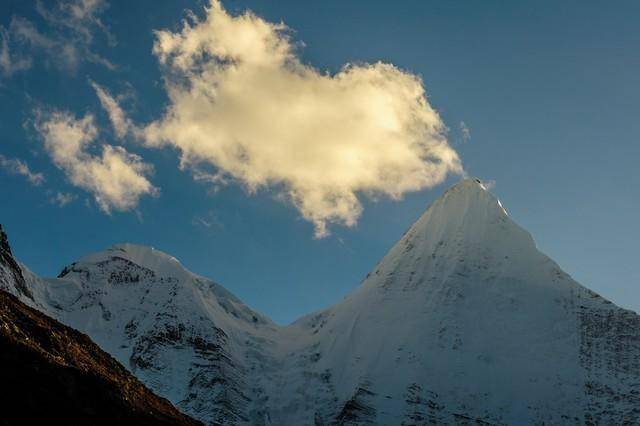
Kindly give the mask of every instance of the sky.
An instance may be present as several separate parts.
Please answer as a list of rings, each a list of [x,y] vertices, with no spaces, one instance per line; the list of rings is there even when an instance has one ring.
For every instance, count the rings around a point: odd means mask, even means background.
[[[640,273],[636,265],[639,251],[640,159],[640,32],[636,29],[640,3],[625,0],[603,8],[601,2],[323,1],[316,2],[228,0],[223,2],[86,0],[39,2],[5,0],[0,14],[0,217],[18,259],[39,275],[54,276],[66,265],[87,254],[124,241],[152,246],[178,258],[189,269],[220,283],[253,308],[282,324],[335,303],[351,291],[433,200],[465,174],[485,180],[516,222],[532,233],[538,246],[578,281],[625,308],[640,311]]]

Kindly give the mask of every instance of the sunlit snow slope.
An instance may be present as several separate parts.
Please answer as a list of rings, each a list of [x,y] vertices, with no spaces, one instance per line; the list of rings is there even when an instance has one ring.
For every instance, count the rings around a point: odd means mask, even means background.
[[[210,424],[302,425],[325,424],[633,424],[640,416],[640,316],[615,306],[577,283],[537,249],[531,236],[511,220],[496,198],[477,181],[469,178],[452,187],[423,214],[350,296],[328,309],[305,317],[284,328],[248,308],[218,284],[185,270],[176,259],[151,248],[124,244],[84,258],[65,268],[57,279],[39,279],[24,268],[25,288],[12,291],[51,315],[89,335],[154,390],[191,415]]]

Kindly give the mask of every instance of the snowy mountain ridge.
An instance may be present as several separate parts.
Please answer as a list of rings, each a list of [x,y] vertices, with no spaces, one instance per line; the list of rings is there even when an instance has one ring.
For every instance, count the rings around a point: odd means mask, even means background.
[[[640,416],[640,316],[617,307],[574,281],[553,261],[537,250],[531,235],[511,220],[496,198],[477,179],[465,179],[445,192],[414,224],[353,293],[331,308],[305,316],[289,326],[279,326],[249,308],[224,288],[210,280],[187,271],[175,258],[148,247],[124,244],[85,257],[63,269],[57,279],[41,279],[22,267],[24,286],[8,290],[62,322],[83,331],[155,391],[192,416],[210,424],[302,425],[309,424],[633,424]],[[0,286],[7,287],[7,280],[0,268]]]

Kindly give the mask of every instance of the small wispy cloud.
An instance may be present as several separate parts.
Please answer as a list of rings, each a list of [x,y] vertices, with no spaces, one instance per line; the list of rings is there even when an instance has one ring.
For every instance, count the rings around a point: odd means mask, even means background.
[[[496,181],[491,179],[489,180],[484,180],[482,181],[482,185],[488,190],[494,189],[496,185]]]
[[[459,126],[460,133],[463,141],[467,141],[470,139],[471,135],[470,130],[464,121],[460,121]]]
[[[118,102],[105,88],[90,80],[90,84],[94,89],[104,110],[107,112],[108,116],[115,134],[117,138],[122,139],[130,132],[135,131],[135,127],[131,121],[120,106]]]
[[[95,143],[98,136],[98,129],[95,124],[93,115],[87,114],[81,118],[77,118],[67,111],[49,111],[35,110],[34,127],[44,142],[44,146],[55,166],[62,170],[72,184],[91,193],[99,206],[104,212],[109,213],[113,210],[125,211],[134,209],[143,195],[158,195],[158,189],[152,185],[146,176],[153,172],[152,166],[143,162],[140,156],[127,152],[123,147],[101,144],[102,151],[100,155],[89,154],[89,146]]]
[[[17,72],[26,70],[30,68],[32,64],[31,58],[12,54],[10,49],[9,40],[9,34],[5,27],[0,26],[0,73],[3,75],[8,77]]]
[[[45,181],[45,176],[41,173],[33,172],[29,167],[23,160],[12,158],[5,157],[4,155],[0,154],[0,168],[4,169],[7,172],[14,175],[19,175],[25,177],[29,183],[35,186],[41,186]]]
[[[220,229],[224,228],[223,224],[219,219],[217,215],[214,211],[210,211],[203,215],[197,215],[193,217],[192,221],[192,225],[209,229]]]
[[[7,70],[14,72],[27,69],[31,66],[34,57],[39,56],[44,59],[45,64],[74,73],[83,61],[99,64],[111,70],[117,68],[113,63],[93,50],[94,31],[102,32],[109,45],[116,45],[115,38],[100,18],[100,14],[108,7],[107,1],[99,0],[56,1],[49,7],[39,0],[36,4],[36,10],[43,19],[46,25],[42,28],[38,28],[33,21],[20,16],[13,16],[8,29],[2,29],[2,50],[0,54],[0,69]],[[20,52],[20,56],[11,57],[10,48]]]
[[[56,192],[49,195],[49,201],[53,204],[59,207],[63,207],[75,200],[77,198],[76,195],[70,193]]]
[[[51,8],[47,8],[42,1],[36,1],[36,10],[50,25],[68,29],[79,36],[86,44],[90,44],[93,40],[93,30],[96,29],[103,33],[110,45],[115,46],[117,42],[114,36],[100,18],[100,14],[108,7],[108,3],[104,0],[83,0],[59,1]]]

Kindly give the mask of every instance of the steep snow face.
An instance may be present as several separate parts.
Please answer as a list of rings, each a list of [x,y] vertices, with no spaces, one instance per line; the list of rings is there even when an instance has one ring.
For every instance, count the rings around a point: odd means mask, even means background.
[[[141,267],[153,271],[157,276],[172,277],[178,279],[190,278],[194,275],[185,269],[176,258],[150,247],[132,244],[118,244],[105,251],[91,254],[80,259],[77,263],[90,264],[95,264],[107,262],[114,259],[125,259]]]
[[[465,180],[452,188],[435,202],[370,273],[359,288],[336,306],[298,321],[295,325],[315,334],[316,362],[311,371],[328,376],[339,402],[335,408],[344,421],[396,424],[400,418],[407,424],[420,424],[420,419],[450,424],[464,419],[499,424],[584,422],[594,418],[617,423],[638,417],[639,365],[640,339],[638,315],[618,308],[576,283],[546,256],[537,250],[531,236],[510,219],[496,198],[476,180]],[[594,338],[609,351],[601,365],[617,365],[593,374],[584,372],[587,364],[596,369],[596,362],[587,342]],[[593,395],[606,389],[608,399],[622,401],[609,413],[604,402],[593,402]],[[623,331],[602,337],[603,320],[608,317]],[[586,318],[597,319],[593,327]],[[625,352],[624,360],[614,352]],[[622,381],[620,371],[629,375]]]
[[[153,248],[123,244],[87,256],[65,268],[57,279],[40,280],[26,270],[25,274],[38,299],[48,312],[63,322],[88,334],[104,349],[115,357],[157,393],[168,398],[180,408],[210,423],[222,422],[241,423],[247,421],[248,403],[246,370],[243,363],[247,343],[257,336],[269,335],[275,327],[270,320],[250,309],[218,284],[188,271],[174,258]]]
[[[640,419],[640,316],[617,307],[576,283],[546,256],[538,251],[530,235],[511,220],[497,199],[477,181],[469,178],[452,187],[423,214],[353,293],[329,309],[303,317],[288,327],[279,327],[246,306],[222,287],[184,269],[176,259],[151,248],[126,244],[87,256],[64,269],[58,279],[42,280],[23,269],[24,280],[35,305],[64,322],[83,331],[135,373],[143,382],[191,415],[210,424],[306,425],[315,424],[547,424],[586,423],[622,424]]]

